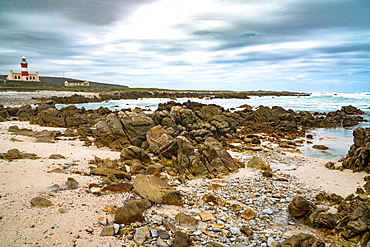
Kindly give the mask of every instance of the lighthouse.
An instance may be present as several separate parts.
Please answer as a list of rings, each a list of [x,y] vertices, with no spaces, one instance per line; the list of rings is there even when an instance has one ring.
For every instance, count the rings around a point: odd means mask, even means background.
[[[22,58],[21,64],[20,62],[21,68],[21,76],[28,77],[29,73],[28,75],[28,64],[26,60],[26,58],[24,55]]]
[[[7,78],[6,78],[7,80],[16,81],[39,81],[39,74],[37,71],[34,73],[29,73],[28,70],[28,63],[25,56],[24,55],[21,59],[21,64],[20,62],[21,68],[21,72],[13,72],[13,70],[9,70],[9,74]]]

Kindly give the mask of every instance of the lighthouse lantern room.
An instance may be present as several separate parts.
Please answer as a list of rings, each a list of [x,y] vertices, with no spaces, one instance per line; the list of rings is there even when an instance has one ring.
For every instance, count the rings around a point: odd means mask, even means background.
[[[21,67],[21,72],[13,72],[13,70],[9,70],[9,74],[7,78],[7,80],[26,81],[39,81],[39,75],[37,71],[35,72],[37,73],[29,73],[28,70],[28,64],[25,56],[23,56],[20,63]]]

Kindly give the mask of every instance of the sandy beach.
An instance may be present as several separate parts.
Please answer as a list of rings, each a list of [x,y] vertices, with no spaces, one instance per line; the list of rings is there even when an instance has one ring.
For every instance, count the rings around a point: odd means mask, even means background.
[[[133,195],[123,193],[106,195],[98,197],[87,192],[89,183],[99,183],[100,177],[86,176],[89,170],[89,161],[95,158],[93,157],[118,159],[120,153],[111,151],[106,148],[99,149],[94,146],[85,147],[81,141],[75,140],[59,140],[54,143],[37,143],[34,138],[15,135],[7,131],[10,126],[16,125],[20,128],[26,128],[38,131],[46,129],[64,131],[62,128],[49,128],[31,125],[27,122],[10,121],[0,123],[0,153],[4,153],[11,149],[18,149],[22,152],[35,153],[40,159],[0,160],[0,175],[1,179],[0,196],[0,209],[1,213],[0,228],[0,238],[3,246],[74,246],[101,246],[105,243],[109,243],[113,246],[119,246],[130,243],[113,237],[103,237],[99,236],[102,226],[97,223],[100,217],[106,217],[109,222],[113,222],[113,215],[105,211],[106,206],[120,207],[124,200]],[[327,160],[308,158],[293,154],[282,154],[278,159],[274,155],[272,167],[280,169],[282,173],[290,174],[314,190],[322,190],[332,193],[336,193],[344,197],[355,192],[356,188],[363,186],[365,173],[353,173],[348,170],[343,171],[329,170],[324,166]],[[54,184],[58,184],[62,186],[70,176],[80,183],[76,190],[65,190],[54,193],[48,193],[42,192],[48,187]],[[55,205],[48,208],[32,208],[29,201],[38,195],[50,199]],[[247,179],[257,173],[249,168],[244,168],[238,172],[230,175],[224,179]],[[252,155],[233,153],[234,158],[246,162]],[[69,169],[65,169],[65,173],[54,173],[49,171],[58,168],[63,169],[63,165],[71,165]],[[182,209],[175,206],[164,206],[162,210],[175,211]],[[48,159],[53,154],[63,155],[67,159]],[[188,186],[192,186],[190,182]]]

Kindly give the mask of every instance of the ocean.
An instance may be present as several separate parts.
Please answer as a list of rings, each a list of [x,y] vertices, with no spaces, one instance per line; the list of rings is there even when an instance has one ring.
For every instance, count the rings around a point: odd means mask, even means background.
[[[357,126],[346,128],[341,127],[331,128],[319,128],[309,131],[314,137],[314,144],[326,145],[329,149],[324,152],[312,148],[312,145],[305,145],[300,148],[302,155],[309,157],[322,158],[333,160],[337,160],[345,156],[349,148],[353,143],[353,138],[352,134],[354,129],[358,127],[370,127],[370,92],[362,92],[360,93],[313,93],[309,96],[292,97],[286,96],[276,97],[278,96],[271,96],[261,97],[253,96],[249,99],[214,99],[182,98],[173,101],[181,103],[189,100],[206,104],[215,104],[221,106],[226,109],[235,110],[242,105],[247,104],[253,107],[264,106],[280,106],[286,109],[291,109],[297,112],[302,111],[318,112],[321,113],[340,110],[342,106],[346,106],[351,105],[365,112],[364,118],[369,122],[362,122]],[[113,100],[105,102],[81,104],[74,104],[78,107],[85,107],[86,110],[92,109],[96,109],[100,107],[106,107],[112,110],[131,109],[137,107],[144,109],[149,113],[154,112],[157,108],[159,103],[164,103],[172,100],[160,98],[152,98],[148,99],[126,100]],[[56,105],[57,108],[65,107],[67,105]]]

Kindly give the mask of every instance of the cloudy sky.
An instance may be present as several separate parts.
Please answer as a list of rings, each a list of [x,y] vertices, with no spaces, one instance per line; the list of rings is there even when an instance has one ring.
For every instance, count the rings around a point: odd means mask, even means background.
[[[20,71],[19,65],[22,55],[27,57],[30,72],[39,71],[41,76],[62,76],[93,81],[126,85],[130,87],[149,87],[177,89],[236,90],[283,90],[309,92],[345,92],[370,91],[370,0],[1,0],[0,15],[0,74],[7,74],[9,69]]]

